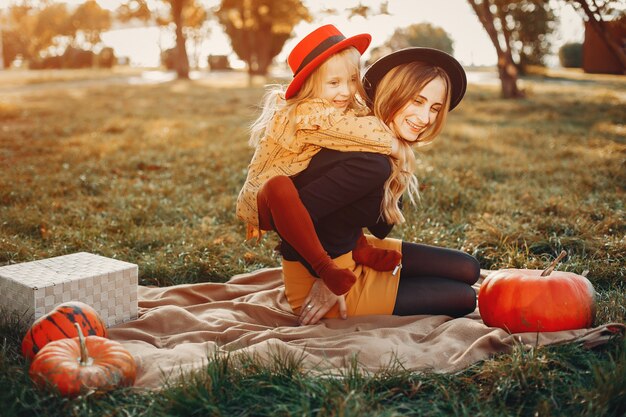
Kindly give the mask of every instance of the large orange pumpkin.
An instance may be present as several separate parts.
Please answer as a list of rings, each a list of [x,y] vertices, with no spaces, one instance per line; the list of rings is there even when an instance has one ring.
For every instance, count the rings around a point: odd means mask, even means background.
[[[34,382],[39,386],[56,388],[62,396],[75,396],[90,390],[99,391],[107,391],[117,387],[133,385],[136,375],[137,366],[131,354],[118,342],[98,336],[90,336],[84,337],[77,323],[76,330],[79,336],[71,339],[63,339],[48,343],[35,357],[30,366],[29,374]]]
[[[595,291],[589,280],[583,276],[568,272],[551,271],[552,266],[546,270],[512,269],[505,269],[493,272],[486,277],[480,288],[478,298],[479,310],[484,323],[489,326],[502,328],[512,333],[533,332],[546,332],[586,328],[592,326],[595,313]]]
[[[77,337],[78,333],[73,323],[78,323],[84,334],[91,336],[96,336],[107,337],[107,332],[106,327],[96,311],[91,307],[83,302],[75,301],[70,301],[59,305],[52,311],[36,320],[25,335],[22,342],[22,354],[30,360],[49,342],[61,339]]]

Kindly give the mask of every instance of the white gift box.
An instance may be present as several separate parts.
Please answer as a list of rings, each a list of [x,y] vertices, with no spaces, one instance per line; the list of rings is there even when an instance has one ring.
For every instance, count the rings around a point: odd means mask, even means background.
[[[96,310],[106,325],[111,326],[137,318],[138,265],[84,252],[80,252],[68,255],[0,267],[0,306],[19,313],[30,323],[51,311],[59,304],[70,300],[84,302]]]

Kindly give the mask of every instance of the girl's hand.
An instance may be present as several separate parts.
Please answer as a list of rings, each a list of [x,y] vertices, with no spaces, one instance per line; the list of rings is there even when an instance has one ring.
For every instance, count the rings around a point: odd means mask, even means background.
[[[302,325],[316,324],[336,303],[338,303],[341,317],[346,320],[347,316],[347,309],[344,295],[338,297],[329,289],[321,279],[316,279],[302,307],[299,322]]]

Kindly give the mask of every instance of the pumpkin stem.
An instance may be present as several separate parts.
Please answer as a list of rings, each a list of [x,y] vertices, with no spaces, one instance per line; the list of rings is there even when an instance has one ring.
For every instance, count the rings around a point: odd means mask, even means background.
[[[82,329],[78,323],[74,323],[75,327],[77,328],[79,340],[81,356],[80,359],[80,366],[84,366],[88,365],[88,360],[89,358],[84,335],[82,331]]]
[[[545,277],[545,276],[549,276],[560,261],[568,254],[563,249],[556,259],[554,259],[550,265],[544,270],[543,271],[540,276]]]

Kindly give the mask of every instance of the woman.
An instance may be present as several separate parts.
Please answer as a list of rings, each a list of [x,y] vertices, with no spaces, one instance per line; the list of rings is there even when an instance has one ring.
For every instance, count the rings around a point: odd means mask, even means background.
[[[398,160],[375,154],[323,150],[313,158],[308,168],[293,179],[301,199],[311,216],[322,245],[340,268],[350,268],[357,277],[357,282],[345,296],[336,296],[314,277],[304,260],[284,241],[281,246],[286,296],[295,313],[299,313],[301,324],[313,324],[321,318],[376,314],[410,315],[415,314],[444,314],[456,317],[471,313],[476,307],[475,293],[471,286],[479,277],[479,264],[473,257],[460,251],[417,244],[386,238],[394,224],[405,221],[400,210],[401,195],[406,191],[412,202],[417,194],[417,181],[414,176],[415,161],[412,147],[432,142],[442,129],[448,112],[457,106],[465,93],[466,80],[463,68],[453,57],[440,51],[427,48],[408,48],[385,56],[371,66],[363,77],[368,100],[377,116],[401,139],[402,151]],[[400,273],[376,271],[355,261],[351,252],[359,238],[363,226],[367,227],[376,238],[368,238],[369,242],[379,248],[401,250],[403,263]]]

